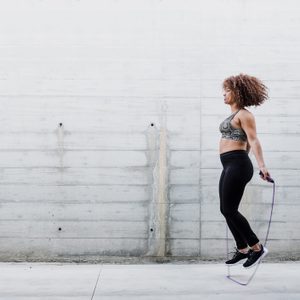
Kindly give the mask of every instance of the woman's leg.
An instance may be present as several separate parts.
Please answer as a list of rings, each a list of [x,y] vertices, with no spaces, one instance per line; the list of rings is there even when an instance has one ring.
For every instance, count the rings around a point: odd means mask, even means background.
[[[219,183],[219,190],[220,206],[220,210],[223,215],[224,215],[228,226],[235,240],[237,247],[237,249],[241,250],[245,250],[247,247],[247,242],[243,235],[239,231],[235,226],[231,219],[226,217],[225,215],[226,209],[225,211],[226,204],[228,200],[225,198],[224,200],[224,193],[226,187],[223,185],[228,181],[223,179],[226,177],[226,172],[224,169],[221,174],[220,180]],[[228,195],[225,195],[226,198],[227,196]]]
[[[227,223],[231,225],[230,229],[237,243],[238,248],[244,246],[245,241],[251,247],[259,242],[259,241],[255,234],[252,230],[247,220],[238,210],[239,205],[246,185],[252,177],[253,173],[253,168],[250,160],[243,159],[238,161],[233,160],[231,165],[227,167],[222,181],[221,193],[222,195],[222,204],[221,211],[226,219]],[[242,236],[243,240],[240,240]]]

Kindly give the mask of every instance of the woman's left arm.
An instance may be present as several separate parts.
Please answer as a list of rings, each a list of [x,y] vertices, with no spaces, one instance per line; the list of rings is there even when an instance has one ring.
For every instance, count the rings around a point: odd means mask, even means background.
[[[262,179],[267,180],[266,178],[271,176],[270,175],[265,165],[264,161],[262,148],[259,140],[257,136],[256,129],[255,119],[253,115],[253,114],[248,111],[244,111],[244,112],[240,117],[241,126],[242,128],[245,132],[247,136],[248,142],[254,154],[260,170],[263,174]]]

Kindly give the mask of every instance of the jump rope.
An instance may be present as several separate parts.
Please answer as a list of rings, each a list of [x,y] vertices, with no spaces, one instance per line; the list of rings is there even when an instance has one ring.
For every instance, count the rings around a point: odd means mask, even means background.
[[[266,178],[268,182],[272,183],[273,187],[272,199],[270,216],[269,219],[267,231],[264,244],[263,243],[264,248],[267,244],[271,224],[272,220],[273,211],[275,199],[275,181],[270,177]],[[230,266],[227,266],[227,278],[236,283],[243,286],[246,286],[251,282],[255,275],[260,265],[262,260],[259,260],[253,272],[245,283],[238,280],[231,276],[230,271]],[[226,226],[226,241],[227,259],[229,259],[229,255],[228,234],[228,226]],[[91,298],[91,300],[94,298],[95,293],[98,283],[101,271],[101,268],[100,270],[97,277],[96,284],[95,284]],[[260,171],[259,175],[263,175],[261,171]]]
[[[275,198],[275,182],[270,176],[266,177],[267,181],[273,185],[272,199],[270,216],[269,218],[267,231],[265,239],[263,246],[265,247],[267,244],[270,228],[272,221],[273,210],[274,206]],[[246,286],[251,282],[255,275],[262,261],[262,259],[260,259],[256,265],[254,270],[246,282],[242,282],[238,280],[231,276],[230,271],[230,266],[227,266],[227,278],[236,283],[243,286]],[[229,259],[229,255],[228,236],[228,226],[226,226],[226,243],[227,255],[227,259]],[[264,174],[260,171],[259,174],[261,176]]]

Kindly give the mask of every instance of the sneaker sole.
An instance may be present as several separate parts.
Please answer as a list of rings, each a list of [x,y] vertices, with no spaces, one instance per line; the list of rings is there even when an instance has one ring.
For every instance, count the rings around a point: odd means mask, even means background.
[[[268,253],[269,252],[268,249],[264,247],[263,250],[264,248],[264,252],[261,256],[256,262],[251,265],[247,267],[243,267],[246,269],[249,269],[253,267],[259,263]]]

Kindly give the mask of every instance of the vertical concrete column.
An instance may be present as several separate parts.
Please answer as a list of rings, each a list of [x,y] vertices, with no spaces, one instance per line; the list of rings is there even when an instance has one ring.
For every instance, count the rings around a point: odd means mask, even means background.
[[[167,139],[166,128],[160,128],[159,149],[158,172],[158,188],[157,193],[158,207],[158,215],[159,225],[158,223],[159,231],[159,245],[157,255],[160,256],[165,256],[166,252],[167,223],[167,164]]]
[[[162,257],[166,255],[167,245],[168,226],[167,222],[168,212],[167,190],[168,186],[167,149],[167,133],[165,121],[161,120],[161,127],[158,132],[154,125],[148,131],[148,146],[152,147],[149,151],[148,157],[150,165],[154,168],[151,168],[152,174],[152,200],[149,206],[149,234],[148,251],[147,255],[152,256],[158,256]]]

